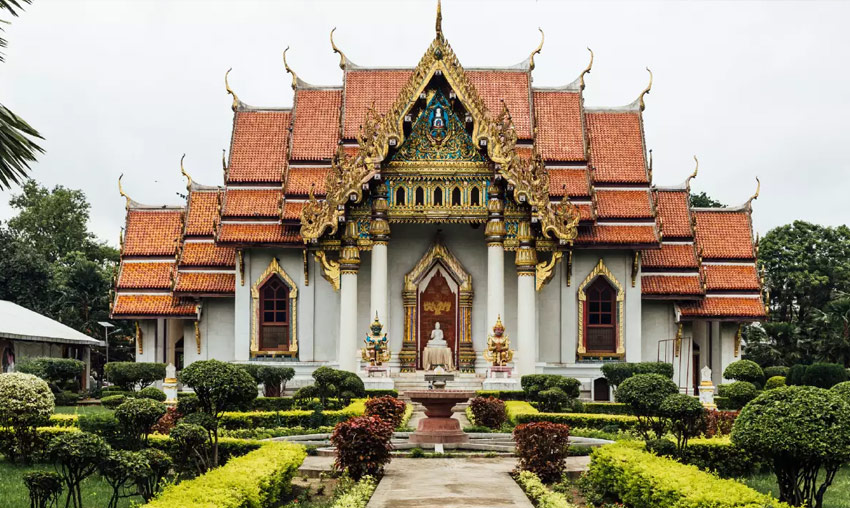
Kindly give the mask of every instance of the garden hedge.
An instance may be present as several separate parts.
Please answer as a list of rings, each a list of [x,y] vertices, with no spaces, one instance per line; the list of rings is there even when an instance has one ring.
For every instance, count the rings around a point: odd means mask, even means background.
[[[387,396],[391,396],[398,399],[398,391],[394,389],[366,389],[365,392],[367,398],[373,398]]]
[[[703,470],[716,473],[723,478],[738,478],[748,476],[754,473],[761,464],[759,460],[741,448],[733,445],[728,435],[723,437],[705,438],[694,438],[689,440],[685,449],[678,458],[682,462],[696,466]]]
[[[251,402],[251,410],[256,411],[282,411],[291,410],[294,406],[295,400],[291,397],[258,397]]]
[[[156,499],[144,506],[151,508],[170,508],[178,506],[184,508],[205,508],[214,506],[220,508],[267,508],[278,505],[280,500],[291,488],[291,481],[306,456],[305,450],[302,446],[283,442],[271,442],[244,456],[232,460],[222,467],[213,470],[197,478],[166,487]]]
[[[583,413],[620,415],[630,415],[631,411],[628,405],[623,403],[609,402],[585,402],[583,405]]]
[[[475,392],[477,397],[494,397],[504,401],[524,401],[526,397],[526,393],[522,390],[479,390]]]
[[[538,412],[534,413],[517,413],[514,420],[517,424],[544,421],[569,425],[571,427],[614,431],[634,429],[638,423],[637,417],[628,415],[591,414],[585,413],[545,413]]]
[[[307,427],[315,426],[311,420],[314,412],[306,410],[290,410],[286,411],[224,412],[220,422],[222,429],[232,430],[256,428],[292,427],[298,426]],[[320,425],[334,425],[355,416],[359,416],[365,413],[364,400],[360,399],[354,401],[346,407],[340,410],[326,410],[321,412],[323,418]]]
[[[575,505],[569,503],[563,494],[548,489],[543,483],[538,476],[531,472],[527,471],[521,471],[516,477],[517,482],[534,505],[539,508],[575,508]]]
[[[593,450],[587,476],[588,480],[598,492],[615,497],[624,504],[637,508],[700,508],[708,506],[716,508],[791,508],[787,504],[781,503],[770,496],[758,492],[735,480],[721,479],[694,466],[682,464],[672,459],[656,456],[643,450],[641,443],[619,442]]]

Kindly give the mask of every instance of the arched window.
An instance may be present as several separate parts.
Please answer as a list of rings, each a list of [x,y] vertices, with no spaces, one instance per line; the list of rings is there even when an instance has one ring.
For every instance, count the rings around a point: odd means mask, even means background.
[[[415,205],[418,206],[423,206],[424,204],[424,191],[421,187],[417,187],[415,191]]]
[[[403,187],[399,187],[396,192],[395,199],[395,205],[398,206],[404,206],[406,205],[405,198],[405,190]]]
[[[290,325],[289,304],[289,289],[277,275],[271,277],[260,289],[261,304],[260,311],[260,329],[259,346],[261,351],[288,351],[290,339],[289,329]]]
[[[452,196],[451,201],[452,206],[460,206],[461,204],[461,191],[459,187],[455,187],[452,192]]]
[[[585,342],[587,353],[615,353],[617,346],[617,330],[616,315],[617,304],[616,297],[617,291],[604,277],[600,276],[585,290],[587,302],[584,318],[585,324]]]
[[[434,192],[433,198],[433,202],[434,206],[442,206],[443,204],[443,192],[441,188],[436,188]]]
[[[479,187],[474,187],[471,189],[470,198],[470,202],[471,206],[480,206],[480,192],[478,188]]]

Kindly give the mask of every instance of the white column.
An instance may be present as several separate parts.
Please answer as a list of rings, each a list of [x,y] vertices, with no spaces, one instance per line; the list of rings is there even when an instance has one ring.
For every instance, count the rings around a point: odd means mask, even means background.
[[[504,250],[502,245],[498,243],[493,243],[488,245],[487,286],[487,320],[485,329],[489,332],[495,324],[500,314],[504,319]]]
[[[353,272],[342,272],[340,279],[340,319],[338,349],[338,355],[339,369],[348,371],[356,372],[357,368],[356,350],[357,346],[357,271]]]
[[[383,332],[388,332],[389,328],[388,299],[388,247],[386,243],[382,242],[376,242],[373,246],[371,256],[371,305],[369,312],[370,322],[376,312],[380,321],[383,325]]]
[[[536,301],[535,278],[533,273],[527,273],[519,272],[517,286],[517,344],[516,363],[519,376],[534,374],[537,359],[536,320]]]

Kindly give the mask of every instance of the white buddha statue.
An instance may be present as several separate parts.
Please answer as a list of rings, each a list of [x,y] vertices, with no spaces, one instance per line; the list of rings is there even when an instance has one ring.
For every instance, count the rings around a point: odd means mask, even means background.
[[[443,331],[440,328],[440,323],[436,321],[434,330],[432,330],[429,341],[425,347],[431,347],[442,348],[447,347],[447,343],[444,339]]]

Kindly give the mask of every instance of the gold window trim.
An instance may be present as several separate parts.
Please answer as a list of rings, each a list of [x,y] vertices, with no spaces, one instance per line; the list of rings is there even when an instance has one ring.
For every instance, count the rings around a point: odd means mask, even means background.
[[[578,316],[577,320],[578,326],[578,345],[577,352],[580,359],[584,357],[599,357],[603,356],[616,357],[620,357],[624,356],[624,309],[625,291],[623,286],[613,275],[604,263],[601,257],[595,267],[578,287]],[[617,328],[616,349],[616,353],[604,353],[602,354],[594,353],[587,354],[584,333],[584,319],[586,307],[586,288],[590,286],[599,276],[603,277],[613,286],[617,289]]]
[[[251,287],[252,305],[252,319],[250,352],[252,357],[263,355],[296,357],[298,349],[297,334],[297,304],[298,288],[293,280],[280,265],[276,257],[273,257],[269,265]],[[289,351],[282,352],[278,351],[261,351],[259,345],[260,297],[260,288],[270,277],[276,275],[282,280],[289,290],[289,313],[291,321],[290,330],[290,346]]]

